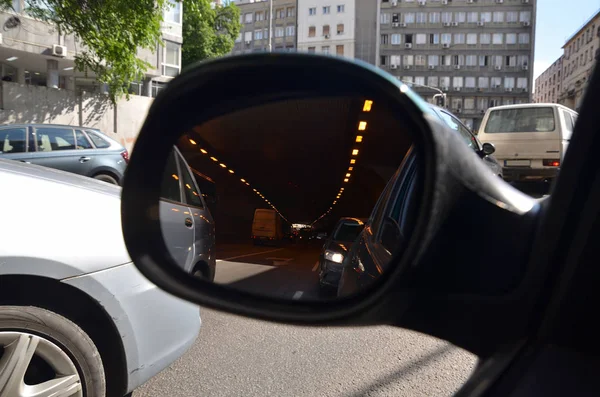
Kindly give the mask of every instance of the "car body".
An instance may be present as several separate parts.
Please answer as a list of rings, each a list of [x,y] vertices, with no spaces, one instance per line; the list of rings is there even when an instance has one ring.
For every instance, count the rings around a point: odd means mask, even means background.
[[[343,260],[350,250],[350,248],[363,229],[366,219],[362,219],[350,217],[342,217],[336,224],[330,236],[325,242],[322,248],[319,258],[319,285],[323,288],[337,288],[341,276]]]
[[[482,143],[458,118],[447,110],[443,108],[431,105],[431,108],[438,117],[447,125],[454,130],[458,132],[468,145],[470,147],[478,154],[493,173],[503,178],[503,170],[501,165],[492,154],[486,154]]]
[[[82,329],[97,347],[104,362],[108,390],[116,393],[111,395],[125,395],[164,369],[185,352],[196,339],[201,325],[198,306],[186,302],[163,291],[150,282],[136,269],[129,256],[122,237],[120,213],[120,187],[62,171],[0,159],[0,184],[3,188],[0,203],[4,210],[0,232],[0,285],[0,309],[9,305],[40,307],[62,316]]]
[[[549,103],[537,103],[533,104],[524,104],[499,106],[488,109],[483,119],[479,132],[479,137],[482,142],[493,142],[496,148],[495,155],[502,164],[504,177],[508,181],[530,181],[551,180],[556,177],[568,146],[578,114],[574,111],[562,105]]]
[[[52,124],[12,124],[0,126],[0,158],[14,160],[48,167],[70,172],[115,184],[121,184],[130,154],[120,143],[104,134],[97,129],[75,126]]]
[[[162,231],[170,253],[180,267],[186,272],[208,280],[214,280],[216,267],[215,234],[215,223],[203,193],[198,186],[198,175],[194,174],[178,149],[175,146],[169,157],[163,179],[159,209]]]

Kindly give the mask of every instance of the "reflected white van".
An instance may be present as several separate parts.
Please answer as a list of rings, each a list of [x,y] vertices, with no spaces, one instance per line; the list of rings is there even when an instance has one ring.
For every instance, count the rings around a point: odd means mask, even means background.
[[[550,103],[546,104],[536,103],[528,104],[499,106],[488,109],[483,119],[478,136],[481,142],[488,142],[493,143],[496,149],[494,155],[503,167],[503,178],[508,181],[536,181],[551,180],[557,176],[571,137],[578,114],[572,110],[562,105]]]

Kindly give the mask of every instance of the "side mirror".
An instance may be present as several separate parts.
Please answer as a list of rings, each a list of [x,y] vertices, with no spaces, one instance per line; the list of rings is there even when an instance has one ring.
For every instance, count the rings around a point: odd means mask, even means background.
[[[495,151],[496,150],[494,145],[491,143],[490,143],[487,142],[482,144],[482,153],[487,156],[488,155],[492,155]]]

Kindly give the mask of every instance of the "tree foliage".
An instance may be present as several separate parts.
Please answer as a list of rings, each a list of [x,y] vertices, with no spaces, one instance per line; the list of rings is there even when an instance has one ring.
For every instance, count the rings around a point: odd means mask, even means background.
[[[230,52],[234,46],[234,42],[240,31],[239,10],[234,4],[230,3],[224,6],[212,7],[209,0],[184,0],[182,60],[183,67],[199,61],[224,55]]]
[[[137,57],[138,49],[142,48],[154,50],[161,38],[161,25],[164,9],[170,5],[166,0],[25,0],[25,11],[30,15],[54,25],[63,34],[74,34],[82,44],[75,57],[76,68],[81,71],[93,72],[99,81],[108,85],[110,98],[114,101],[127,92],[131,82],[140,80],[151,65]],[[12,0],[0,0],[0,5],[6,10],[12,7]]]

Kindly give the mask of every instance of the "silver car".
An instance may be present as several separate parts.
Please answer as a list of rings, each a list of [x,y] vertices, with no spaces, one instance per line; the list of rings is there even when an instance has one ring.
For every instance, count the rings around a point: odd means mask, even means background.
[[[27,163],[35,164],[83,175],[114,184],[121,184],[130,154],[120,143],[95,129],[75,126],[48,124],[12,124],[0,126],[0,158],[15,160]]]
[[[13,161],[0,160],[0,202],[2,224],[0,236],[0,396],[56,395],[65,396],[124,396],[164,369],[185,352],[196,340],[201,324],[198,306],[183,301],[161,290],[142,276],[132,263],[122,239],[120,208],[121,188],[74,174]]]

